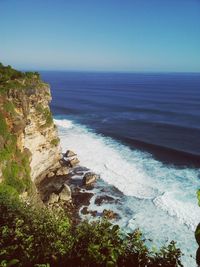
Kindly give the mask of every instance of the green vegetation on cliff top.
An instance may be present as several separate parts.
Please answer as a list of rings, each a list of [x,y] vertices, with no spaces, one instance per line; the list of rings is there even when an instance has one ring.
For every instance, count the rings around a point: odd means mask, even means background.
[[[25,78],[32,79],[40,79],[40,76],[38,72],[23,72],[13,69],[10,65],[6,66],[4,66],[1,62],[0,64],[0,83],[5,83],[11,81],[13,81],[17,79],[27,79]]]
[[[1,63],[0,64],[0,94],[5,94],[7,90],[14,88],[23,89],[29,88],[31,86],[35,86],[39,84],[44,84],[41,80],[38,72],[23,72],[13,69],[10,65],[6,66],[5,66]]]

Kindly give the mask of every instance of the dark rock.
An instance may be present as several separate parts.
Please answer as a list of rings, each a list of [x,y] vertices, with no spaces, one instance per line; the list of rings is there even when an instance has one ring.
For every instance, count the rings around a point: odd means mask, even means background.
[[[93,184],[98,178],[98,177],[95,173],[89,172],[85,174],[82,181],[83,185],[87,185],[85,186]]]
[[[77,173],[79,172],[84,173],[89,171],[89,169],[85,167],[81,166],[78,166],[74,168],[74,172]]]
[[[82,214],[84,215],[89,214],[88,207],[84,207],[81,211]]]
[[[77,208],[78,209],[83,206],[88,206],[90,204],[90,200],[93,195],[93,193],[86,192],[82,193],[84,192],[78,192],[72,195],[73,202],[74,204]]]
[[[94,217],[98,216],[97,215],[97,211],[95,209],[94,211],[90,211],[90,214]]]
[[[64,153],[64,157],[74,157],[78,155],[76,154],[72,151],[71,150],[67,150],[65,154]]]
[[[115,202],[119,201],[114,198],[110,196],[106,195],[101,195],[103,196],[97,196],[95,200],[95,204],[99,206],[102,204],[109,203],[117,203]]]
[[[97,216],[97,211],[96,210],[92,211],[94,210],[88,210],[88,207],[84,207],[81,211],[82,214],[85,215],[89,214],[94,217]]]

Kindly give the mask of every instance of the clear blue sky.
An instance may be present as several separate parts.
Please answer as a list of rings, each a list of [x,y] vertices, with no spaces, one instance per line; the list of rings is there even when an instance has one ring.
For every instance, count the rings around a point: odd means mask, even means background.
[[[18,68],[64,70],[92,70],[135,71],[181,71],[200,72],[200,0],[75,0],[0,0],[0,61]]]

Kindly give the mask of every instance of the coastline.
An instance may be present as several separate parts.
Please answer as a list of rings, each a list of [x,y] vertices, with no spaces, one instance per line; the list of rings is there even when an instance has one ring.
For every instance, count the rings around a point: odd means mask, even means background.
[[[157,186],[160,179],[160,171],[162,171],[162,175],[166,173],[166,181],[159,190],[166,190],[166,185],[170,189],[174,182],[169,182],[171,178],[181,177],[176,181],[178,189],[181,186],[183,177],[187,175],[189,180],[196,172],[186,168],[180,169],[164,165],[152,158],[138,151],[132,151],[125,146],[111,139],[99,135],[69,119],[66,118],[55,122],[58,126],[58,133],[61,140],[61,145],[64,151],[68,148],[74,149],[79,156],[82,165],[89,167],[92,171],[96,171],[100,175],[102,179],[98,179],[93,190],[89,191],[94,193],[90,201],[89,210],[95,211],[97,217],[94,217],[90,214],[80,214],[82,219],[88,219],[92,221],[96,218],[101,217],[104,209],[110,209],[119,215],[112,221],[121,227],[126,232],[130,232],[139,226],[147,240],[152,239],[148,246],[153,244],[159,247],[168,243],[169,240],[177,240],[177,246],[181,248],[185,254],[184,261],[188,264],[195,261],[195,256],[193,252],[198,248],[194,238],[195,221],[198,221],[198,215],[199,211],[194,193],[194,204],[192,208],[186,201],[184,205],[175,198],[180,196],[175,192],[175,196],[150,189]],[[100,206],[96,203],[96,198],[100,196],[105,197]],[[185,250],[189,241],[190,247],[190,253]],[[143,174],[144,169],[150,171]],[[192,253],[194,259],[189,259]],[[145,188],[140,187],[144,182]],[[152,179],[146,175],[153,175]],[[195,193],[195,188],[190,191]],[[107,196],[115,198],[107,199]],[[155,170],[151,168],[155,165]],[[88,211],[83,208],[83,212]]]
[[[95,188],[97,181],[100,177],[96,174],[87,168],[82,166],[79,161],[76,154],[70,150],[67,150],[60,161],[62,168],[67,168],[67,171],[63,173],[59,171],[59,173],[54,172],[50,173],[43,179],[36,184],[40,197],[43,202],[49,209],[55,209],[53,208],[64,210],[71,218],[73,223],[78,224],[80,221],[85,219],[83,215],[89,215],[94,218],[98,219],[103,218],[110,220],[115,220],[120,217],[118,214],[109,209],[104,209],[102,213],[99,213],[95,210],[88,210],[89,204],[90,206],[90,201],[93,196],[95,197],[95,193],[92,192]],[[103,203],[113,203],[113,198],[105,194],[103,197],[101,197],[96,201],[99,206]],[[63,191],[63,197],[60,198],[63,188],[67,187],[69,191],[67,192]],[[69,157],[65,157],[64,155],[69,153],[71,153],[74,155]]]

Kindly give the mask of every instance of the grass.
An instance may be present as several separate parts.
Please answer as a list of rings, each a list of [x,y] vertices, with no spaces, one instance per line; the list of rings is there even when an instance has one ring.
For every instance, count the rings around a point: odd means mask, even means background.
[[[51,126],[53,122],[53,118],[50,110],[48,109],[50,108],[43,108],[41,104],[38,104],[36,107],[36,111],[41,114],[42,114],[43,119],[45,120],[45,124],[41,126],[41,128],[45,128]]]
[[[10,101],[6,101],[3,106],[4,111],[5,111],[11,115],[15,115],[16,111],[15,113],[15,105]]]
[[[5,139],[7,137],[8,133],[8,128],[6,122],[6,121],[3,114],[0,112],[0,135]]]

